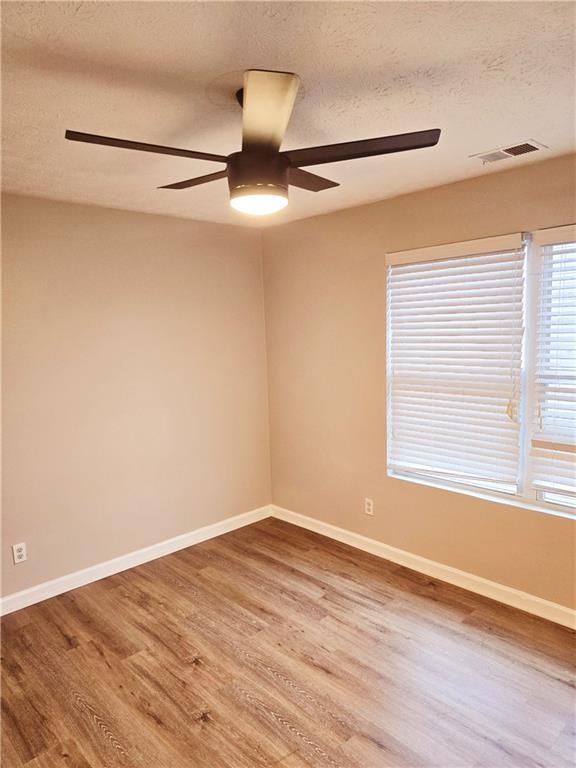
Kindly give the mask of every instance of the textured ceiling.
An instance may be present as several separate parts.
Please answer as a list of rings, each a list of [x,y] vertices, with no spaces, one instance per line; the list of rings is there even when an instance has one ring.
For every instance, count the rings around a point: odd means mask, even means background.
[[[186,191],[158,190],[158,186],[220,169],[213,164],[64,141],[65,128],[224,154],[240,149],[241,112],[233,97],[247,67],[296,71],[303,81],[283,149],[329,143],[439,127],[443,132],[438,147],[398,155],[352,161],[313,168],[343,185],[317,194],[293,188],[289,207],[266,224],[310,216],[574,151],[574,4],[561,2],[325,2],[209,2],[3,2],[2,9],[3,189],[52,198],[229,223],[254,223],[229,207],[226,180]],[[530,138],[550,146],[548,150],[484,167],[468,156]]]

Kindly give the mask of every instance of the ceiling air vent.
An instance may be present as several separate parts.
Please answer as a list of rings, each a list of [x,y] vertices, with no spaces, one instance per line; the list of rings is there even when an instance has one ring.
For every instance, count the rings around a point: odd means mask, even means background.
[[[470,156],[471,159],[478,159],[484,164],[488,164],[513,157],[517,157],[529,153],[548,148],[547,146],[539,142],[532,140],[528,140],[517,144],[481,153],[475,154]]]
[[[509,155],[513,156],[517,156],[540,150],[539,147],[534,144],[527,142],[519,144],[501,150]]]

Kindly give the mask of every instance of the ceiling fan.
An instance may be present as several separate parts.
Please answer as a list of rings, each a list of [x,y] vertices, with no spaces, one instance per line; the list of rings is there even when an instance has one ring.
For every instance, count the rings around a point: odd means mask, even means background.
[[[316,192],[338,186],[338,183],[301,169],[309,166],[417,149],[436,145],[440,136],[440,129],[434,129],[370,139],[284,151],[279,150],[291,116],[300,80],[296,74],[275,71],[247,70],[244,76],[244,87],[237,92],[236,96],[243,110],[242,149],[227,156],[132,141],[67,130],[64,136],[70,140],[221,163],[226,166],[223,170],[159,187],[163,189],[185,189],[224,178],[228,179],[231,207],[248,214],[261,215],[275,212],[287,206],[289,185]]]

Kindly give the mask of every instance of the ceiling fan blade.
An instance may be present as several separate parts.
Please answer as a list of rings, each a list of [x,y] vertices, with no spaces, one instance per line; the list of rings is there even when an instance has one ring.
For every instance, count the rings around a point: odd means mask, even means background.
[[[227,177],[227,170],[217,172],[171,184],[158,187],[158,189],[184,189],[200,185],[223,178]]]
[[[440,129],[427,130],[391,136],[292,150],[281,153],[287,157],[292,165],[297,167],[328,163],[405,151],[433,146],[437,144],[441,133]]]
[[[248,70],[244,76],[243,103],[243,132],[242,149],[254,151],[278,151],[289,122],[300,81],[298,76],[291,73],[256,70]]]
[[[339,186],[337,182],[332,181],[319,176],[297,168],[289,168],[289,184],[293,186],[315,192]]]
[[[69,140],[141,151],[160,154],[180,156],[195,159],[226,163],[227,159],[225,156],[182,149],[115,138],[67,130],[64,137]]]

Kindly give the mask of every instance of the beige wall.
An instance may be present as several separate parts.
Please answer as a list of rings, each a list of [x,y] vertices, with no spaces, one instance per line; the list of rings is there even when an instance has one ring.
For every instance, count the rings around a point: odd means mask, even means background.
[[[270,229],[264,233],[273,500],[277,504],[375,538],[383,542],[566,605],[574,603],[574,524],[566,519],[387,478],[385,455],[385,252],[574,222],[574,156],[564,157]],[[363,497],[375,498],[375,518],[363,514]]]
[[[260,237],[257,231],[8,195],[3,200],[4,321],[4,461],[3,595],[270,503],[267,404]],[[26,540],[30,559],[17,567],[12,564],[10,544]]]

